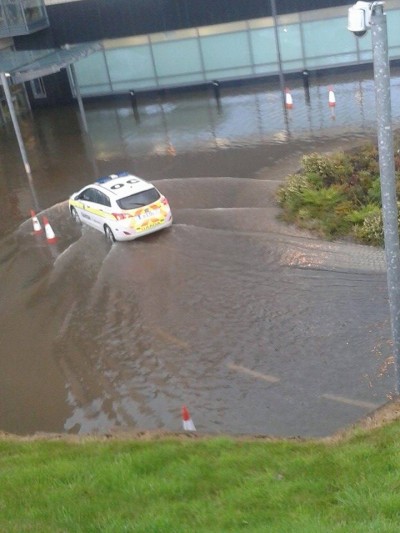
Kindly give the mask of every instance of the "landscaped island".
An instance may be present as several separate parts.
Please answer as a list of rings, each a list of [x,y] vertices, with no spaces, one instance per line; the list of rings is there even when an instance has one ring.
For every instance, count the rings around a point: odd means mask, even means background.
[[[282,217],[285,221],[295,224],[299,227],[313,231],[325,238],[332,239],[350,238],[357,242],[377,246],[383,246],[383,228],[378,153],[377,147],[370,142],[349,152],[338,152],[326,155],[315,153],[303,156],[301,171],[289,176],[285,184],[278,191],[278,201],[283,210]],[[397,181],[396,187],[399,195],[400,191],[399,177],[400,173],[400,155],[397,148],[399,144],[398,138],[395,142],[395,166]]]

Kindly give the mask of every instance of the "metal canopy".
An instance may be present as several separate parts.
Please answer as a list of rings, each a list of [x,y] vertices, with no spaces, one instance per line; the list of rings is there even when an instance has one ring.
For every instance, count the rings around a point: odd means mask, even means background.
[[[67,45],[61,49],[54,49],[23,51],[11,51],[9,50],[0,52],[0,72],[4,73],[15,84],[21,83],[58,72],[79,60],[84,58],[101,48],[101,43],[87,43],[74,46]]]
[[[102,48],[101,43],[87,43],[74,46],[67,45],[61,49],[21,51],[12,51],[8,50],[0,52],[0,83],[3,87],[5,96],[19,146],[28,179],[32,179],[31,170],[16,114],[10,89],[9,84],[18,84],[46,76],[57,72],[64,68],[68,69],[73,80],[84,129],[87,133],[88,129],[79,87],[77,83],[73,64],[79,60],[84,58]]]

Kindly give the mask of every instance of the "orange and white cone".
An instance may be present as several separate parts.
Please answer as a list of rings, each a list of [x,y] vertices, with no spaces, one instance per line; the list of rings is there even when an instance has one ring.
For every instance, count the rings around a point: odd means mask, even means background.
[[[46,216],[43,216],[43,222],[45,229],[46,238],[48,243],[52,244],[57,242],[57,237],[56,237],[52,228]]]
[[[293,107],[293,100],[289,89],[287,88],[286,87],[285,96],[285,105],[286,109],[292,109]]]
[[[190,416],[190,414],[186,406],[184,404],[181,411],[182,415],[183,430],[188,431],[196,431],[195,425],[194,424]]]
[[[336,103],[335,93],[334,92],[332,87],[329,88],[328,97],[328,101],[329,107],[335,107]]]
[[[34,232],[36,234],[38,234],[42,232],[42,228],[38,219],[34,211],[32,209],[31,211],[31,216]]]

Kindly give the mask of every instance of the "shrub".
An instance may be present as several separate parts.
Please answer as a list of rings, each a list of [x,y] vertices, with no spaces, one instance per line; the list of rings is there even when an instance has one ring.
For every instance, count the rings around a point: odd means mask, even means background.
[[[368,204],[364,206],[363,205],[360,209],[356,209],[348,213],[346,216],[347,219],[351,224],[361,226],[364,222],[365,218],[371,214],[375,214],[378,210],[379,213],[380,211],[376,204]]]
[[[289,176],[287,183],[278,190],[278,200],[283,212],[283,218],[300,226],[316,232],[328,238],[350,236],[363,243],[379,246],[383,244],[383,229],[381,209],[381,193],[379,171],[378,149],[370,142],[347,153],[340,152],[328,155],[316,153],[307,154],[302,157],[302,168],[299,173]],[[396,151],[395,161],[397,173],[397,192],[400,197],[400,149]],[[396,139],[400,147],[400,136]]]
[[[350,156],[350,160],[354,170],[357,173],[363,170],[374,176],[379,176],[379,155],[377,146],[371,143],[367,143],[362,146],[352,150]]]
[[[329,156],[325,156],[317,153],[314,153],[303,156],[302,161],[302,165],[304,174],[308,175],[317,174],[322,180],[324,185],[328,187],[336,183],[345,183],[353,175],[353,167],[350,159],[346,154],[339,152]]]
[[[310,186],[307,177],[301,174],[295,174],[289,176],[285,185],[278,189],[278,202],[284,210],[286,220],[290,218],[292,214],[296,214],[303,204],[302,192]]]
[[[354,233],[357,238],[363,243],[372,245],[377,246],[382,246],[384,242],[383,223],[381,210],[377,207],[366,215],[364,219],[363,224],[354,228]]]
[[[376,179],[372,181],[370,188],[368,189],[367,196],[368,200],[376,205],[381,206],[381,193],[380,180],[381,179],[377,178]]]

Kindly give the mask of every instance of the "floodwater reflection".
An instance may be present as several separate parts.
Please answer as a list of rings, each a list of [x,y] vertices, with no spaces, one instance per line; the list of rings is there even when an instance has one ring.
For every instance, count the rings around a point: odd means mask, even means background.
[[[21,121],[32,167],[33,184],[27,184],[11,130],[3,129],[0,184],[2,195],[0,258],[2,341],[0,348],[0,428],[9,432],[61,431],[79,433],[117,429],[180,429],[180,406],[187,403],[199,431],[288,435],[326,435],[385,401],[393,386],[393,368],[386,363],[391,355],[384,252],[348,243],[326,243],[278,222],[275,189],[288,173],[294,171],[303,152],[347,146],[370,136],[374,116],[366,118],[363,109],[369,106],[373,87],[369,79],[336,78],[335,85],[337,104],[333,122],[324,78],[310,89],[310,104],[305,100],[303,87],[293,87],[294,108],[289,116],[289,132],[275,94],[256,87],[222,90],[220,111],[210,95],[182,95],[139,105],[140,124],[128,105],[86,105],[90,138],[81,133],[76,112],[73,108],[35,112],[35,120],[27,116]],[[75,226],[68,213],[66,198],[95,176],[126,169],[151,180],[169,198],[174,215],[173,227],[134,242],[108,245],[99,232]],[[41,212],[48,216],[59,242],[49,246],[44,235],[34,235],[28,214],[35,196]]]

